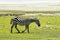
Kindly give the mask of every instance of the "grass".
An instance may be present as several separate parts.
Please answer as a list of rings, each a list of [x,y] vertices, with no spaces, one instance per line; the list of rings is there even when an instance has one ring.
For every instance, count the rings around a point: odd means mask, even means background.
[[[40,20],[41,26],[39,28],[35,26],[38,26],[34,23],[31,23],[30,26],[30,33],[27,33],[27,31],[24,33],[15,33],[17,32],[15,28],[13,29],[13,33],[11,35],[10,30],[11,27],[10,20],[12,17],[10,16],[1,16],[0,19],[0,40],[60,40],[60,28],[58,28],[60,25],[60,16],[47,16],[49,17],[45,16],[37,15],[39,16],[34,16]],[[18,27],[20,31],[24,30],[24,26],[20,27],[18,24]],[[49,26],[46,26],[47,25]]]

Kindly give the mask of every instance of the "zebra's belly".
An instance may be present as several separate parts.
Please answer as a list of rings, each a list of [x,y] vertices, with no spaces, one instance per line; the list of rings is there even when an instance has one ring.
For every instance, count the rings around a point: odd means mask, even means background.
[[[26,22],[17,22],[17,24],[22,26],[26,24]]]
[[[22,23],[18,23],[18,25],[21,25],[22,26],[26,24]]]

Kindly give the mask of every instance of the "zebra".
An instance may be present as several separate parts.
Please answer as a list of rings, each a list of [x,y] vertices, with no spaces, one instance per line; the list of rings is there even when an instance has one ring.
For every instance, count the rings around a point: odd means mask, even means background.
[[[15,27],[18,32],[19,33],[20,33],[19,28],[18,30],[17,25],[19,25],[23,26],[24,24],[25,28],[22,32],[23,34],[27,29],[28,34],[29,32],[29,24],[33,22],[35,22],[38,26],[39,27],[40,27],[40,23],[39,19],[35,18],[22,18],[14,17],[16,18],[12,18],[10,24],[12,24],[11,29],[11,34],[13,30],[13,27]]]

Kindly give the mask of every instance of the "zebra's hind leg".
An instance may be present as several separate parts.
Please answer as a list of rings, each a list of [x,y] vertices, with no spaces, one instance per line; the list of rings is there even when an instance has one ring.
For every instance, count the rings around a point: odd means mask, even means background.
[[[17,25],[16,23],[15,27],[18,32],[19,33],[20,33],[19,28],[18,30]]]
[[[14,24],[12,24],[11,28],[11,32],[12,34]]]
[[[29,33],[29,25],[27,28],[27,32]]]

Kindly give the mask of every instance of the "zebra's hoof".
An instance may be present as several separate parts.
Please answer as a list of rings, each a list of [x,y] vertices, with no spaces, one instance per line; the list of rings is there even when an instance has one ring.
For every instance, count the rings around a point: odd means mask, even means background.
[[[24,31],[21,32],[24,33]]]
[[[29,31],[28,33],[30,33]]]
[[[18,33],[20,33],[19,31]]]
[[[11,31],[10,33],[12,33]]]

